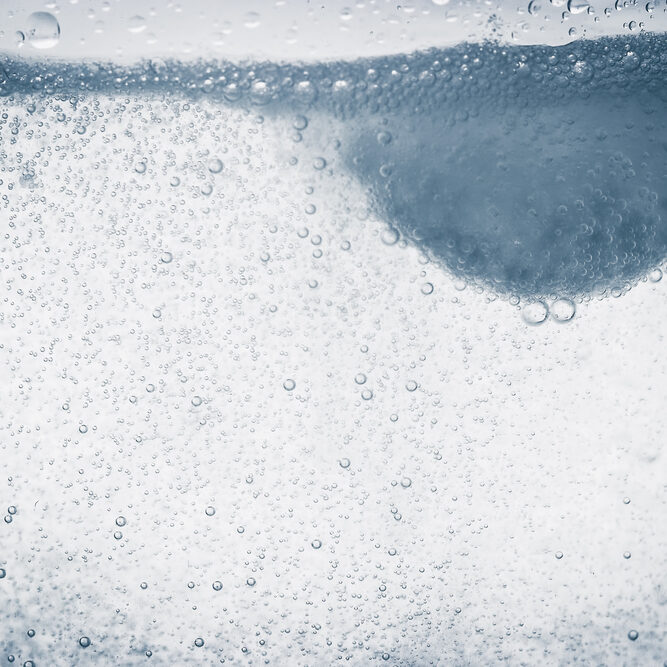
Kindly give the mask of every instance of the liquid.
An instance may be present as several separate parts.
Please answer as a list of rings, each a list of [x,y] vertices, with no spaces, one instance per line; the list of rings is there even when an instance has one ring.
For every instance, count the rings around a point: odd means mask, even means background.
[[[667,306],[661,268],[667,255],[664,37],[643,36],[548,47],[511,48],[488,44],[349,63],[240,67],[155,61],[133,68],[4,60],[1,67],[0,192],[4,229],[0,252],[3,282],[0,343],[5,370],[0,429],[7,509],[0,556],[2,651],[19,664],[301,664],[557,664],[662,664],[666,615],[664,463],[664,330],[659,324]]]

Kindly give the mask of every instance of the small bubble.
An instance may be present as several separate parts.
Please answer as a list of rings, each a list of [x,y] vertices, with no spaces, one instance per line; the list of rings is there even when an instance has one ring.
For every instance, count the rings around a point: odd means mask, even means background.
[[[173,176],[170,180],[170,186],[175,188],[179,186],[181,182],[179,177],[177,176]]]
[[[624,497],[623,499],[623,503],[627,505],[628,504],[630,504],[631,500],[629,497]]]
[[[392,548],[394,547],[388,549],[388,553],[390,556],[394,556],[398,553],[397,552],[396,548]]]
[[[579,14],[584,12],[588,10],[589,6],[588,2],[584,0],[568,0],[567,7],[568,11],[573,14]]]
[[[410,392],[414,392],[418,387],[417,381],[411,380],[406,383],[405,388]]]
[[[260,24],[260,14],[254,11],[250,11],[245,14],[244,20],[244,26],[249,29],[257,28]]]
[[[397,229],[393,227],[388,227],[382,231],[380,238],[383,244],[390,246],[394,245],[399,241],[400,235]]]
[[[160,260],[161,262],[166,264],[170,263],[173,259],[173,257],[172,253],[168,251],[164,251],[160,256]]]
[[[256,584],[256,580],[254,577],[250,577],[246,580],[246,584],[251,587],[252,587]]]
[[[222,171],[224,166],[222,160],[215,158],[208,161],[208,170],[213,174],[217,174]]]
[[[285,380],[283,384],[283,388],[287,391],[291,391],[295,389],[296,384],[294,380],[289,378]]]
[[[341,468],[346,469],[350,467],[351,463],[350,459],[346,457],[339,459],[339,464]]]
[[[208,506],[205,510],[205,514],[210,517],[214,515],[216,511],[214,507],[210,506]]]
[[[118,527],[122,527],[126,525],[126,518],[121,515],[116,518],[115,522]]]
[[[313,167],[317,170],[321,170],[325,168],[327,163],[325,159],[321,157],[318,157],[314,159],[313,163]]]
[[[636,53],[632,51],[628,51],[622,60],[622,66],[626,72],[634,71],[639,67],[641,63],[640,59]]]
[[[392,138],[392,134],[387,131],[382,131],[377,134],[377,140],[379,144],[383,145],[387,145],[391,142]]]
[[[134,15],[129,19],[127,28],[130,33],[137,34],[143,32],[146,28],[146,21],[142,16],[138,15]]]
[[[401,486],[404,488],[409,488],[412,484],[412,480],[408,477],[404,477],[401,481]]]
[[[630,559],[631,557],[631,552],[627,551],[626,550],[623,554],[624,559]]]
[[[555,554],[555,558],[559,560],[563,558],[563,552],[561,551],[557,551]]]
[[[536,326],[542,324],[547,318],[549,311],[547,305],[542,301],[537,300],[524,306],[522,310],[522,316],[524,321],[531,326]]]
[[[219,591],[223,588],[223,584],[218,580],[217,580],[213,582],[212,587],[215,591]]]
[[[366,389],[361,392],[361,396],[363,400],[367,401],[372,399],[373,398],[373,394],[372,390],[368,389]]]
[[[82,636],[81,638],[80,636],[79,642],[78,642],[81,647],[86,648],[90,646],[91,642],[90,638],[86,636]]]
[[[6,571],[4,568],[0,568],[0,579],[2,579],[6,577]]]
[[[630,630],[628,633],[628,638],[632,641],[638,640],[637,639],[639,635],[638,631],[634,630]]]
[[[358,373],[355,377],[354,379],[356,384],[361,385],[363,385],[367,380],[367,376],[363,373]]]
[[[655,283],[659,282],[662,278],[663,277],[663,273],[661,269],[659,268],[655,268],[655,269],[651,271],[648,275],[649,280],[654,283]]]
[[[194,640],[194,644],[195,646],[200,648],[200,647],[204,646],[204,639],[200,637],[199,637]]]
[[[87,433],[88,429],[87,425],[83,424],[81,424],[78,429],[81,434],[83,434]]]
[[[7,512],[11,515],[15,515],[17,511],[17,510],[16,506],[12,506],[14,505],[10,506],[9,505]]]
[[[384,661],[388,661],[390,658],[390,654],[386,652],[383,652],[382,654],[382,658]],[[434,0],[435,3],[436,0]]]
[[[191,404],[195,407],[197,407],[201,405],[203,399],[199,396],[194,396],[191,400]]]
[[[322,544],[321,540],[317,539],[316,539],[311,542],[311,544],[312,548],[317,550],[321,548]]]
[[[134,169],[136,173],[140,174],[144,174],[147,170],[147,166],[146,162],[142,161],[140,161],[135,165]]]
[[[122,532],[120,531],[115,531],[113,535],[114,539],[119,540],[121,540],[123,536]]]
[[[398,419],[398,415],[394,413],[390,415],[390,419],[392,422],[396,422]]]
[[[54,47],[59,42],[60,36],[60,26],[56,18],[50,13],[41,11],[30,14],[27,21],[28,28],[26,32],[26,36],[29,44],[33,47],[39,49],[46,49]]]
[[[147,582],[141,582],[140,587],[142,590],[146,590],[148,587],[148,586]]]
[[[308,124],[308,120],[304,115],[300,115],[295,118],[293,123],[293,127],[297,130],[303,130],[307,128]]]
[[[560,298],[551,305],[550,312],[551,318],[556,321],[562,323],[570,321],[574,316],[576,311],[576,307],[573,301],[567,298]]]

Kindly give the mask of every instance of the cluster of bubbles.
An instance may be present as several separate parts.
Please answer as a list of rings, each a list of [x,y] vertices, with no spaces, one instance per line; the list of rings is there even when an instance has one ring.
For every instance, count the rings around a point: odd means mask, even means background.
[[[664,42],[657,38],[530,50],[481,45],[361,62],[303,66],[146,63],[139,66],[32,64],[1,60],[0,203],[6,222],[0,250],[4,284],[1,349],[7,362],[1,444],[9,493],[0,575],[8,600],[0,615],[14,657],[30,626],[35,652],[27,662],[154,659],[174,664],[251,661],[433,664],[439,661],[487,663],[523,654],[528,662],[580,654],[600,660],[658,654],[650,631],[659,615],[642,601],[654,593],[652,575],[619,576],[661,541],[646,497],[624,498],[625,488],[656,477],[653,451],[635,453],[616,430],[619,409],[638,413],[652,395],[620,393],[598,433],[563,397],[566,390],[592,401],[601,382],[579,345],[583,326],[545,326],[541,348],[530,325],[570,323],[586,291],[599,284],[616,296],[641,275],[656,284],[662,277],[664,206],[657,186],[665,149],[653,146],[660,130]],[[564,576],[576,581],[567,622],[540,601],[561,591]],[[627,540],[608,576],[587,577],[623,530]],[[528,145],[540,154],[538,182],[516,180],[521,160],[533,164]],[[595,508],[594,539],[582,528],[582,506]],[[503,318],[509,307],[493,293],[506,292],[522,318]],[[609,115],[593,133],[583,132],[608,102]],[[583,637],[573,627],[589,628],[598,613],[606,620]],[[612,605],[620,610],[613,629],[604,616]],[[512,174],[495,187],[488,174]],[[649,410],[652,429],[662,418]]]

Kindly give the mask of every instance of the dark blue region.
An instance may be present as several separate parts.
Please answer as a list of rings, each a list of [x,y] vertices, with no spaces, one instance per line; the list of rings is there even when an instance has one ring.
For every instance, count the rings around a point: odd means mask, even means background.
[[[664,89],[625,93],[597,90],[589,95],[548,102],[524,99],[495,108],[482,108],[452,123],[436,109],[415,114],[398,111],[387,115],[371,132],[366,125],[356,124],[347,154],[348,167],[369,187],[378,215],[400,230],[402,235],[456,275],[500,292],[526,296],[574,296],[616,288],[626,289],[667,258],[667,101]]]

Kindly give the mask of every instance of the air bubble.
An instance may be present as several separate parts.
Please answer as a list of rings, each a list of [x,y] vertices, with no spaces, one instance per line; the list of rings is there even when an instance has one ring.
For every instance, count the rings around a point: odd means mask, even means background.
[[[287,378],[283,383],[283,388],[287,391],[293,391],[295,388],[296,384],[294,380],[290,378]]]
[[[58,44],[60,37],[60,26],[56,18],[51,13],[39,11],[31,14],[28,18],[28,28],[26,32],[28,43],[33,47],[37,49],[48,49],[53,47]]]
[[[573,14],[579,14],[584,12],[588,10],[589,6],[588,2],[584,0],[569,0],[567,6],[569,12]]]
[[[549,310],[552,319],[561,323],[570,321],[574,317],[576,310],[576,306],[572,300],[566,298],[562,298],[555,301],[551,306]]]
[[[86,648],[90,646],[91,642],[90,638],[86,636],[82,636],[81,638],[80,636],[79,642],[78,642],[81,647]]]
[[[129,32],[134,34],[138,34],[142,32],[146,29],[147,25],[145,20],[143,16],[138,15],[134,15],[129,19],[127,28]]]
[[[654,268],[648,275],[649,280],[654,283],[658,282],[662,279],[663,275],[663,271],[659,268]]]
[[[386,245],[390,246],[394,245],[399,241],[400,235],[397,229],[393,227],[387,227],[381,234],[381,241]]]
[[[528,324],[534,326],[540,325],[546,320],[549,313],[549,310],[546,304],[542,301],[537,300],[524,306],[522,310],[522,316],[524,321]]]
[[[215,174],[222,172],[224,165],[220,159],[215,158],[208,161],[208,169],[210,173]]]

